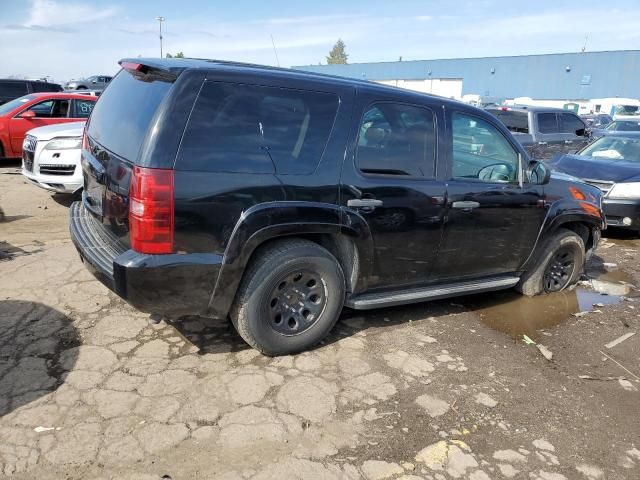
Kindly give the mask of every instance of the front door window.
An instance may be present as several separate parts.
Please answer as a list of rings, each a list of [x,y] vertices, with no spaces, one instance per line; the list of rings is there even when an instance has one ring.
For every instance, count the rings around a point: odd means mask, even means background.
[[[492,183],[517,183],[518,179],[519,159],[516,151],[501,133],[495,127],[484,120],[477,117],[455,112],[452,117],[453,154],[452,177],[456,179],[466,179]]]

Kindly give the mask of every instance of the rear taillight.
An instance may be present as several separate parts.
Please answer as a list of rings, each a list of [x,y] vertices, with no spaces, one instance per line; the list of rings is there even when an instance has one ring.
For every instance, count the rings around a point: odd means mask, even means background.
[[[130,188],[129,207],[129,217],[130,239],[132,249],[140,253],[153,254],[164,254],[173,252],[174,229],[174,180],[173,169],[158,169],[134,167]]]

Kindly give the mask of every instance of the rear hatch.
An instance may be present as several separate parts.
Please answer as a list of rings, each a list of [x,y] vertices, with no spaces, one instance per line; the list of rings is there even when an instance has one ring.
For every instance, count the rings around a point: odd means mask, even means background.
[[[110,83],[96,104],[89,121],[82,151],[82,165],[84,180],[83,203],[87,210],[120,240],[125,247],[130,247],[129,228],[129,194],[134,168],[140,164],[140,152],[158,110],[173,84],[175,77],[152,69],[143,65],[123,63],[123,68]]]

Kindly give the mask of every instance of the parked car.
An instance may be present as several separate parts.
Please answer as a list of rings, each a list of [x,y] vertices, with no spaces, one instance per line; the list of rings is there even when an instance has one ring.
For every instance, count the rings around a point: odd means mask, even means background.
[[[587,128],[592,129],[596,129],[603,128],[610,124],[613,120],[612,117],[606,114],[585,114],[579,116],[586,124]]]
[[[600,129],[593,129],[591,133],[592,138],[595,139],[606,136],[623,136],[627,137],[632,136],[640,136],[640,118],[636,120],[615,120],[605,127]]]
[[[640,137],[608,136],[598,139],[574,155],[565,155],[557,158],[550,164],[554,170],[566,173],[582,179],[586,182],[601,189],[604,195],[603,206],[608,226],[627,228],[640,233]]]
[[[16,158],[21,157],[24,138],[27,131],[37,127],[61,123],[68,123],[88,118],[97,99],[96,97],[63,93],[39,93],[24,96],[0,106],[0,157]]]
[[[66,123],[36,128],[28,132],[23,143],[22,166],[22,174],[30,181],[36,185],[47,190],[59,193],[76,193],[82,188],[83,182],[82,169],[80,165],[80,158],[82,137],[85,121]]]
[[[533,159],[540,160],[549,160],[558,154],[576,152],[589,142],[589,133],[586,125],[575,113],[560,109],[541,107],[493,107],[486,109],[504,123]]]
[[[98,90],[103,90],[114,77],[101,75],[95,75],[97,76],[92,76],[85,79],[74,80],[70,81],[65,84],[65,89],[70,90],[81,90],[85,89]]]
[[[363,310],[514,287],[528,295],[559,291],[576,282],[583,269],[585,254],[596,247],[604,221],[599,188],[565,178],[551,178],[549,169],[540,162],[529,163],[525,150],[495,117],[472,106],[438,97],[361,81],[265,67],[202,60],[133,59],[121,61],[122,68],[98,101],[85,131],[82,153],[84,184],[82,200],[71,205],[70,234],[86,266],[111,289],[139,310],[171,318],[194,314],[231,319],[243,339],[269,356],[306,350],[328,334],[344,306]],[[399,221],[380,219],[400,212],[419,211],[421,216]]]
[[[58,92],[62,91],[62,87],[58,84],[51,83],[40,81],[27,80],[9,79],[0,79],[0,105],[4,104],[12,100],[31,93],[48,92]]]

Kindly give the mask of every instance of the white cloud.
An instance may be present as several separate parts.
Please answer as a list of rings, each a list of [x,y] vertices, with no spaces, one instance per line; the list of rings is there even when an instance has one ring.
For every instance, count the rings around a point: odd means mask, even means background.
[[[32,3],[28,19],[24,25],[30,27],[36,26],[47,27],[51,27],[81,23],[87,23],[105,19],[113,16],[117,13],[118,9],[114,7],[100,8],[96,2],[78,3],[69,3],[61,4],[54,0],[32,0]]]

